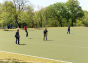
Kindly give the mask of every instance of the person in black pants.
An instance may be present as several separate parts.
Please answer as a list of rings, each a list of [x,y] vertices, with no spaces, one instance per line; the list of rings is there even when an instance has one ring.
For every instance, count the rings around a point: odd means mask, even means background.
[[[26,37],[28,37],[28,32],[29,31],[25,30],[26,34]]]
[[[68,28],[67,35],[69,33],[70,35],[70,26],[68,26]]]
[[[19,30],[18,28],[15,36],[16,38],[16,44],[19,44],[20,35],[19,34]]]
[[[26,33],[26,37],[28,37],[28,35],[27,26],[24,26],[24,29]]]
[[[46,27],[44,31],[44,36],[43,40],[45,40],[45,37],[47,41],[47,35],[48,31]]]

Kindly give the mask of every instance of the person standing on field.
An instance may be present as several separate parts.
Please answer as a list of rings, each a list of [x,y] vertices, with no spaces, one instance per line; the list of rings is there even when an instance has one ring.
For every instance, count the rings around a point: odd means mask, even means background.
[[[18,44],[20,44],[19,41],[20,37],[19,33],[19,29],[17,29],[17,31],[15,35],[16,39],[16,44],[20,45]]]
[[[24,29],[26,33],[26,37],[28,37],[28,35],[27,26],[24,26]]]
[[[68,29],[67,34],[70,34],[70,26],[68,26]]]
[[[44,31],[44,36],[43,40],[45,40],[46,39],[47,41],[47,37],[48,31],[46,27]]]

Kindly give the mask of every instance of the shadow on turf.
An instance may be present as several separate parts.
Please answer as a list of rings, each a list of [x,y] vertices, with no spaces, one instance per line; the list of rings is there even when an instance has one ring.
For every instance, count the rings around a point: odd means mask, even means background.
[[[26,44],[18,44],[21,45],[28,45]]]
[[[28,38],[31,39],[33,38]]]
[[[46,41],[55,41],[53,40],[43,40]]]

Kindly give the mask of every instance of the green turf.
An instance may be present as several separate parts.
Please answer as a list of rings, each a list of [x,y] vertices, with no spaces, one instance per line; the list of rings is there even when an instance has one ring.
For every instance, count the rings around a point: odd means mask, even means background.
[[[27,39],[25,36],[25,32],[22,30],[20,30],[20,34],[21,38],[20,43],[23,45],[16,45],[15,42],[15,38],[14,36],[16,31],[4,31],[0,30],[0,51],[7,51],[11,52],[24,54],[36,56],[48,58],[51,58],[59,60],[68,61],[75,63],[88,63],[88,28],[86,27],[81,27],[79,28],[71,28],[71,34],[69,35],[66,34],[67,30],[67,28],[49,28],[48,31],[48,41],[43,41],[43,30],[29,30],[29,36]]]

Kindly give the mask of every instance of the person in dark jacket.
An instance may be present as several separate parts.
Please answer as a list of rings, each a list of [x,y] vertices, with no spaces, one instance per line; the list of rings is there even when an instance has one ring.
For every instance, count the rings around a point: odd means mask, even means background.
[[[68,26],[68,28],[67,35],[69,33],[70,35],[70,26]]]
[[[44,36],[43,40],[45,40],[45,37],[47,41],[47,37],[48,31],[46,27],[44,31]]]
[[[17,29],[17,31],[15,35],[16,39],[16,44],[19,44],[20,35],[19,34],[19,29]]]

